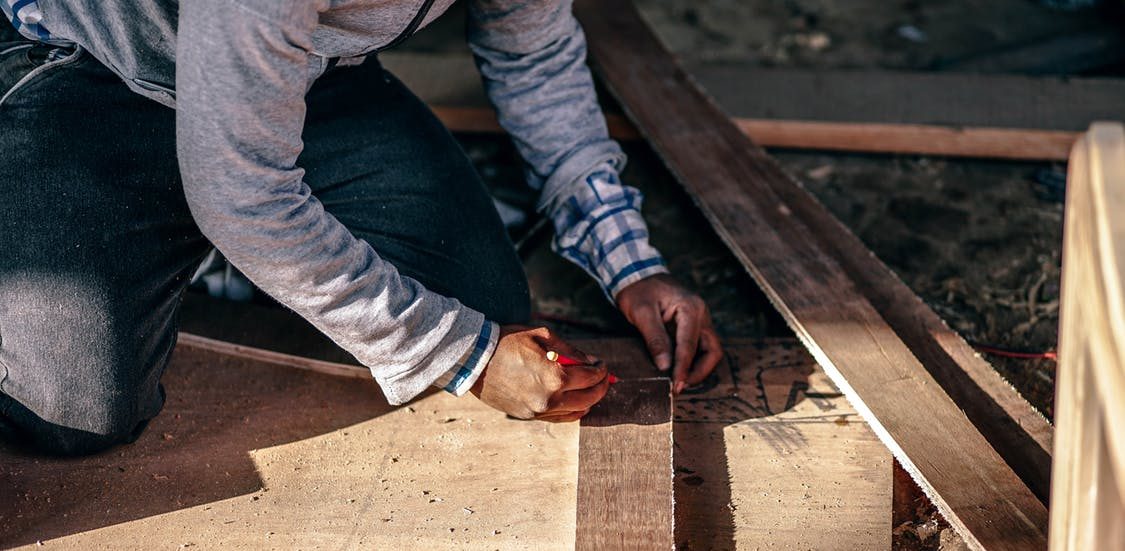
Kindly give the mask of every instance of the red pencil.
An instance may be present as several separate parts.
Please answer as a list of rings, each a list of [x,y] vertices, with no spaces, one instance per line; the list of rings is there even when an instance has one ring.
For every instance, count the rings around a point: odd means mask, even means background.
[[[547,360],[556,362],[565,367],[588,365],[583,362],[577,360],[558,353],[554,351],[547,351],[546,356]],[[607,377],[611,385],[615,383],[619,380],[614,374],[608,374]]]

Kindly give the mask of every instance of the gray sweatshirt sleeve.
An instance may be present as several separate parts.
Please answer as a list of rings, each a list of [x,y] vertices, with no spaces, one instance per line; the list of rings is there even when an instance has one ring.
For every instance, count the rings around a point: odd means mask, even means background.
[[[200,229],[230,261],[262,289],[312,323],[371,369],[391,404],[406,402],[453,368],[473,350],[481,335],[493,328],[483,315],[451,299],[426,290],[420,283],[400,274],[365,242],[357,239],[312,196],[295,161],[302,149],[301,133],[305,114],[304,97],[310,76],[310,35],[327,0],[300,2],[195,0],[180,3],[177,61],[177,144],[186,197]]]
[[[586,61],[586,43],[584,34],[573,14],[570,0],[472,0],[469,11],[468,37],[489,98],[496,107],[500,123],[511,135],[526,164],[528,184],[541,191],[538,209],[552,220],[557,234],[552,248],[591,274],[612,300],[618,292],[637,280],[668,271],[659,253],[648,242],[649,233],[640,213],[641,192],[621,183],[616,173],[623,168],[625,157],[617,143],[610,139]]]
[[[541,191],[539,210],[550,210],[552,203],[577,183],[606,163],[620,170],[626,158],[619,145],[609,138],[604,116],[598,104],[592,77],[586,63],[586,44],[583,32],[572,12],[570,0],[473,0],[469,6],[468,39],[490,100],[496,107],[501,125],[509,132],[526,164],[528,183]]]

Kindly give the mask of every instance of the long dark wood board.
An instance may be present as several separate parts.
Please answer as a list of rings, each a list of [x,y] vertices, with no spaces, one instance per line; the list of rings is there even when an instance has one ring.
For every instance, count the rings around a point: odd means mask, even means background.
[[[588,35],[590,54],[603,79],[637,127],[692,196],[722,238],[775,304],[805,345],[971,547],[978,549],[1042,549],[1046,547],[1047,509],[1011,469],[912,352],[901,334],[914,334],[901,327],[892,327],[867,295],[869,282],[852,276],[870,272],[841,265],[839,257],[855,248],[845,243],[855,237],[839,224],[814,218],[831,217],[761,149],[751,142],[693,82],[655,37],[628,0],[579,0],[574,7]],[[868,252],[853,261],[879,265],[880,279],[892,282],[898,280]],[[926,310],[916,298],[904,301],[899,293],[889,293],[915,313]],[[945,350],[945,338],[934,339],[933,350]],[[822,236],[829,227],[836,232]]]

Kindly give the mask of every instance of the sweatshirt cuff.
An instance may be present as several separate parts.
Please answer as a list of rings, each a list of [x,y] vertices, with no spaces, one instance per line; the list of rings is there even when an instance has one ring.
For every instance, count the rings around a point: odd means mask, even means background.
[[[479,377],[490,360],[497,346],[499,335],[499,327],[496,323],[486,320],[473,346],[465,352],[455,365],[436,380],[433,385],[457,396],[462,396],[469,391]]]

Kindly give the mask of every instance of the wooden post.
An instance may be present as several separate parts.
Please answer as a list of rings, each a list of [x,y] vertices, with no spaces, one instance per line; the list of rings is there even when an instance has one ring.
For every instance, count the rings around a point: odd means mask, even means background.
[[[1095,123],[1074,147],[1070,159],[1064,233],[1062,302],[1060,325],[1060,349],[1056,395],[1056,422],[1049,543],[1051,551],[1125,548],[1125,127],[1117,123]]]

